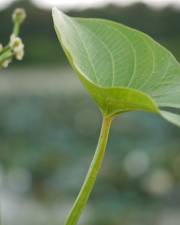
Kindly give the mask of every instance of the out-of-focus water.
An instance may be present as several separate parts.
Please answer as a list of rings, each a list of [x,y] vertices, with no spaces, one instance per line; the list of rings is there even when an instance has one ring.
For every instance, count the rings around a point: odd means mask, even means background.
[[[10,68],[1,72],[0,79],[0,170],[2,225],[9,225],[55,225],[62,224],[71,205],[80,188],[96,146],[101,122],[101,116],[96,106],[82,87],[79,81],[70,69],[55,67],[40,67]],[[180,195],[180,153],[179,149],[180,143],[180,130],[157,116],[140,112],[123,114],[114,120],[112,128],[104,164],[87,208],[80,224],[87,225],[167,225],[179,225]]]

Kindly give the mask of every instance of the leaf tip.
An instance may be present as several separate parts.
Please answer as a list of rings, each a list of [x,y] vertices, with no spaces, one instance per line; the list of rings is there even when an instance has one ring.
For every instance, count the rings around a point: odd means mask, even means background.
[[[55,21],[55,17],[56,19],[59,14],[59,9],[58,11],[57,7],[53,7],[52,10],[52,15],[54,23]]]
[[[52,14],[53,16],[59,12],[57,8],[58,7],[53,7],[52,10]]]
[[[58,26],[56,25],[60,26],[64,23],[63,22],[67,16],[66,15],[65,13],[64,13],[56,7],[53,7],[52,10],[52,14],[54,25]]]
[[[53,7],[52,10],[52,14],[54,20],[56,18],[59,17],[63,18],[65,15],[63,12],[56,7]]]

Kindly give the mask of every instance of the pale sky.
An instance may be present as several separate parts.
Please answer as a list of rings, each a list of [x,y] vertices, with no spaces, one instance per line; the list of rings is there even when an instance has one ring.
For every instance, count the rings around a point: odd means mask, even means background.
[[[180,0],[30,0],[33,2],[38,6],[41,7],[49,8],[50,7],[57,6],[62,9],[77,8],[79,8],[94,7],[103,5],[107,3],[115,3],[121,5],[126,5],[137,2],[143,2],[149,4],[150,6],[157,7],[163,7],[169,4],[173,4],[176,6],[180,7]],[[15,0],[0,0],[0,7],[4,7],[8,5]]]

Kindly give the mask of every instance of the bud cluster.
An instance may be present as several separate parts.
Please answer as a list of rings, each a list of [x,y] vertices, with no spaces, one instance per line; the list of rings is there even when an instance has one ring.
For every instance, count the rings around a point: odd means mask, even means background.
[[[9,43],[5,46],[3,46],[0,42],[0,68],[4,68],[8,67],[9,63],[12,61],[13,57],[18,60],[22,60],[24,56],[24,45],[20,37],[18,36],[19,34],[20,25],[23,23],[26,17],[26,14],[24,9],[18,8],[13,12],[12,18],[14,25],[13,31],[10,37]]]
[[[13,33],[10,38],[10,42],[9,45],[11,49],[14,54],[16,59],[18,60],[22,60],[24,55],[24,45],[21,39],[22,38],[16,37]]]

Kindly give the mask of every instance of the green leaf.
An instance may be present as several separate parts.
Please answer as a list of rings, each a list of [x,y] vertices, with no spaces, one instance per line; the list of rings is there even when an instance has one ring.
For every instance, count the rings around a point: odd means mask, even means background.
[[[152,112],[161,115],[168,120],[179,125],[179,120],[177,115],[160,110],[161,107],[169,107],[180,108],[180,66],[173,55],[167,50],[145,34],[141,32],[118,23],[107,20],[99,19],[71,18],[55,8],[53,10],[53,17],[55,29],[60,42],[71,65],[76,72],[79,78],[89,93],[93,98],[101,110],[104,115],[114,115],[123,112],[138,110]]]
[[[176,125],[180,126],[180,115],[178,115],[174,113],[169,112],[161,110],[161,115],[170,122]]]

